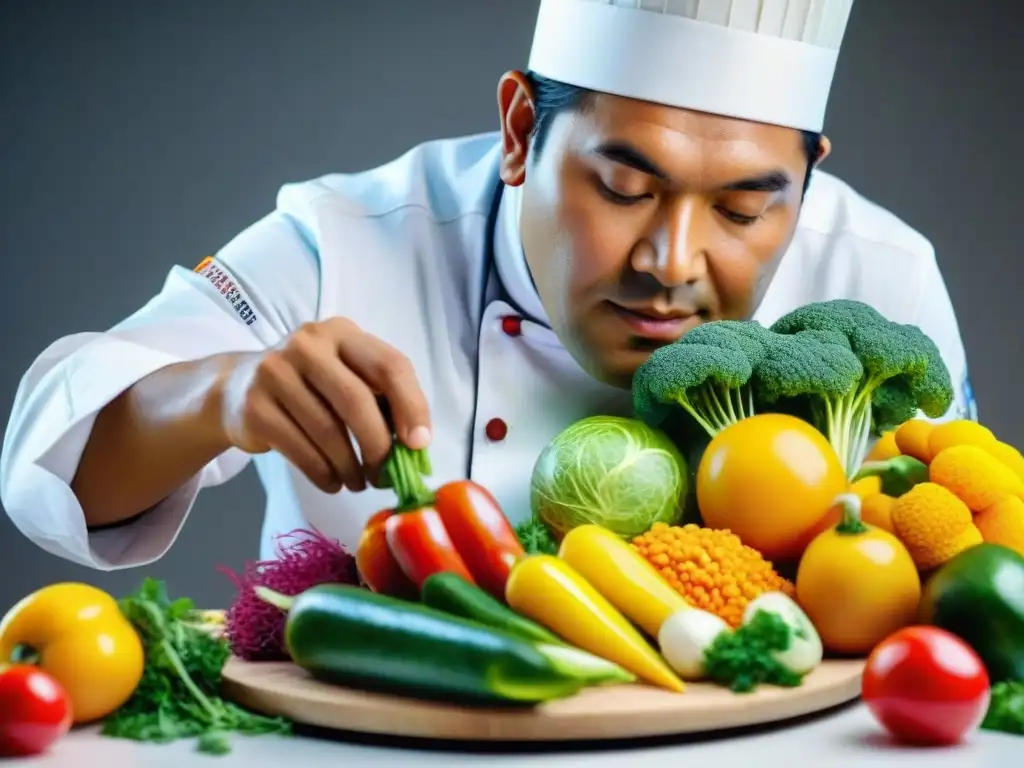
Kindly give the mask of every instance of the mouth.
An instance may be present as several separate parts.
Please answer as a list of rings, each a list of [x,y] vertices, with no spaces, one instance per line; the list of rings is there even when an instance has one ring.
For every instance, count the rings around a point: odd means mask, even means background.
[[[658,310],[652,307],[632,308],[609,302],[610,307],[636,336],[651,340],[673,341],[679,338],[687,331],[703,322],[706,313],[702,311],[689,312],[682,310]]]

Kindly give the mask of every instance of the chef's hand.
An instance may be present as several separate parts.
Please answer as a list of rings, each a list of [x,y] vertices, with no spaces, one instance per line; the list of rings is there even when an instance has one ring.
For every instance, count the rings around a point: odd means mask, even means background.
[[[232,444],[250,454],[274,450],[282,454],[323,491],[333,493],[345,488],[358,492],[378,482],[381,468],[391,449],[394,436],[412,449],[426,448],[431,438],[429,408],[410,361],[401,353],[342,317],[302,326],[274,349],[240,358],[224,388],[223,427]],[[383,395],[393,418],[393,430],[377,398]],[[349,435],[350,431],[358,447],[358,454]]]

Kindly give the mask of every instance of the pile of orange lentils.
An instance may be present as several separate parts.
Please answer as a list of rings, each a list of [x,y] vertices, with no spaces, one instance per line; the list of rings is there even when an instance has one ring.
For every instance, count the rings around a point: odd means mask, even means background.
[[[632,540],[633,547],[659,571],[675,590],[685,598],[690,605],[716,614],[734,628],[742,623],[744,612],[750,602],[765,592],[782,592],[792,597],[795,591],[792,583],[780,576],[769,562],[756,550],[743,544],[737,536],[729,531],[705,528],[695,525],[671,526],[658,522],[648,531]]]

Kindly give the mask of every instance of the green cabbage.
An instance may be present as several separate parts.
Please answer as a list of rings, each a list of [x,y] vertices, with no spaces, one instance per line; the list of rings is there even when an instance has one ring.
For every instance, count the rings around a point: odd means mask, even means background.
[[[689,482],[688,466],[682,454],[666,434],[637,420],[613,416],[595,416],[582,419],[562,431],[544,449],[536,462],[531,479],[531,505],[534,515],[551,529],[559,539],[572,528],[588,523],[599,524],[626,539],[642,534],[657,522],[676,524],[682,518]]]

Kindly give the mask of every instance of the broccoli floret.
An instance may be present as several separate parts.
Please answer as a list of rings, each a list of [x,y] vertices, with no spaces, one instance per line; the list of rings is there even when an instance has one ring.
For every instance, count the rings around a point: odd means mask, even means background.
[[[918,405],[914,394],[910,389],[908,380],[902,377],[895,377],[879,386],[872,398],[872,418],[875,432],[879,434],[886,430],[892,430],[916,416],[918,411]]]
[[[829,439],[850,477],[855,475],[864,459],[871,433],[910,419],[919,411],[935,419],[947,411],[953,400],[953,388],[950,374],[935,343],[916,326],[894,323],[868,305],[858,301],[842,299],[812,303],[792,311],[775,322],[770,328],[777,333],[796,336],[805,331],[829,332],[843,335],[864,369],[857,383],[844,394],[822,393],[825,407],[819,410],[814,422]]]
[[[755,370],[754,386],[757,403],[767,406],[786,400],[797,399],[806,400],[812,411],[820,409],[826,417],[830,402],[847,394],[862,379],[864,372],[861,362],[852,351],[846,337],[834,331],[806,330],[790,335],[769,332],[767,337],[770,341],[765,355]]]
[[[760,349],[754,335],[759,331],[743,328],[747,324],[737,321],[714,321],[698,326],[676,342],[657,349],[635,373],[632,386],[634,410],[639,418],[652,426],[658,426],[677,408],[682,407],[712,437],[726,427],[754,413],[753,393],[749,384],[753,370],[750,355],[757,355]],[[767,330],[751,323],[763,333]]]
[[[714,347],[725,347],[743,354],[754,370],[768,353],[769,344],[774,334],[758,322],[754,321],[719,320],[700,325],[685,334],[678,342],[684,344],[702,344]]]

